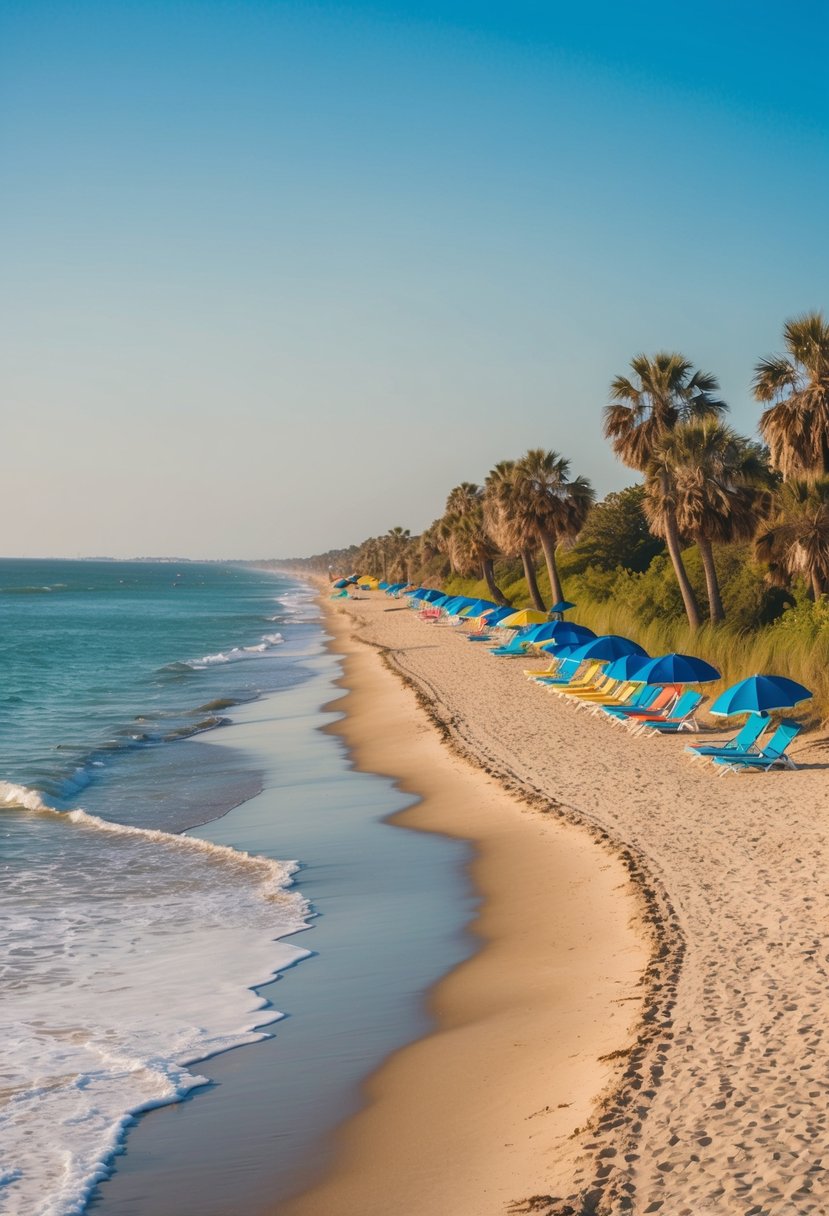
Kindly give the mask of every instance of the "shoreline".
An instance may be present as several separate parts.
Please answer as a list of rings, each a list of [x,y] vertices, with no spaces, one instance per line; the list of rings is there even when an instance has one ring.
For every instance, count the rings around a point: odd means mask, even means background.
[[[512,1210],[560,1216],[583,1210],[600,1213],[794,1211],[803,1216],[826,1212],[829,1180],[821,1155],[829,1120],[829,1044],[822,1029],[829,1014],[829,836],[826,823],[826,739],[806,736],[792,748],[798,770],[722,777],[713,766],[691,762],[683,747],[691,738],[635,736],[576,709],[571,697],[551,695],[521,675],[525,664],[541,672],[545,661],[495,659],[448,624],[427,624],[377,594],[353,598],[347,608],[363,638],[425,704],[448,754],[458,753],[537,811],[525,816],[569,824],[586,838],[612,848],[646,903],[644,918],[654,946],[642,982],[643,1009],[635,1041],[585,1136],[561,1185]],[[706,740],[735,734],[726,724]]]
[[[467,930],[480,942],[476,953],[439,980],[425,996],[435,1029],[392,1054],[363,1084],[364,1106],[335,1133],[334,1164],[321,1181],[274,1210],[281,1216],[312,1216],[329,1208],[340,1216],[381,1216],[393,1196],[395,1216],[496,1216],[511,1207],[517,1211],[533,1196],[570,1193],[584,1134],[620,1083],[620,1062],[635,1055],[645,993],[640,981],[650,960],[653,916],[640,902],[628,866],[607,846],[578,827],[532,809],[489,772],[451,746],[433,715],[427,716],[413,685],[376,644],[358,634],[353,614],[334,608],[319,592],[333,651],[341,656],[343,695],[327,705],[345,716],[323,729],[343,739],[357,769],[391,777],[402,792],[419,795],[418,804],[388,817],[392,824],[469,841],[475,852],[467,867],[481,904]]]
[[[390,813],[410,802],[384,777],[355,772],[346,748],[324,729],[334,718],[340,660],[327,646],[323,622],[314,622],[320,639],[304,662],[312,669],[307,680],[235,707],[231,727],[205,735],[198,746],[215,748],[225,758],[242,756],[263,775],[263,790],[255,797],[195,830],[195,834],[232,848],[266,856],[300,858],[303,864],[294,881],[315,911],[301,937],[284,939],[312,951],[304,966],[284,969],[255,992],[285,1016],[266,1030],[271,1036],[242,1050],[220,1051],[197,1066],[209,1083],[182,1101],[139,1114],[111,1176],[101,1183],[89,1210],[123,1216],[139,1211],[168,1216],[197,1209],[205,1216],[225,1216],[232,1211],[257,1212],[275,1199],[310,1185],[320,1174],[334,1129],[357,1108],[360,1083],[388,1056],[429,1029],[419,996],[470,949],[462,928],[468,918],[467,898],[456,882],[465,848],[430,836],[398,833],[385,825]],[[429,883],[413,890],[412,872],[428,874]],[[424,926],[418,944],[408,940],[412,922]]]

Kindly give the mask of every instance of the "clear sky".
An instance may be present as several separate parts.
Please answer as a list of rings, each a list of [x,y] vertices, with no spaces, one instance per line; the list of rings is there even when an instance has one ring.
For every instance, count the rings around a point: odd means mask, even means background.
[[[355,542],[399,524],[418,531],[441,513],[447,490],[532,446],[556,448],[603,493],[631,482],[600,436],[608,383],[639,352],[676,349],[719,376],[737,427],[752,434],[758,413],[748,390],[755,359],[778,349],[785,318],[829,304],[826,220],[829,201],[829,7],[821,0],[772,4],[705,0],[689,5],[464,0],[348,3],[4,0],[0,13],[0,190],[3,503],[0,555],[289,556]]]

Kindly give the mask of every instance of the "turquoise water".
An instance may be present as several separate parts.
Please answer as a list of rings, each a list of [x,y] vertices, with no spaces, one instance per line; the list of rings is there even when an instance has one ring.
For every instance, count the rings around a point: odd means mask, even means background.
[[[261,787],[261,772],[199,743],[193,736],[222,729],[228,709],[309,678],[302,660],[320,645],[307,592],[267,573],[220,565],[150,563],[7,561],[0,563],[0,817],[3,1061],[0,1077],[0,1211],[61,1215],[82,1210],[96,1179],[104,1175],[130,1113],[180,1098],[199,1082],[186,1064],[262,1036],[261,1026],[278,1016],[252,988],[306,952],[276,940],[305,926],[309,908],[290,882],[296,866],[291,858],[258,858],[177,833],[252,797]]]
[[[294,585],[264,573],[219,565],[149,563],[2,561],[0,573],[0,778],[43,791],[55,805],[67,806],[116,755],[218,726],[224,708],[303,677],[294,663],[251,661],[272,658],[288,627],[293,642],[302,637],[303,625],[285,597]]]
[[[0,1213],[66,1216],[91,1209],[103,1216],[226,1216],[227,1211],[269,1210],[273,1196],[290,1193],[315,1176],[325,1161],[327,1134],[359,1102],[360,1082],[388,1053],[429,1028],[424,991],[472,947],[463,930],[475,903],[461,873],[467,850],[456,842],[388,827],[383,819],[409,802],[387,779],[355,772],[341,743],[318,729],[337,715],[320,709],[336,692],[339,662],[328,653],[310,590],[271,573],[223,565],[91,562],[0,562],[0,848],[4,1054],[0,1074]]]

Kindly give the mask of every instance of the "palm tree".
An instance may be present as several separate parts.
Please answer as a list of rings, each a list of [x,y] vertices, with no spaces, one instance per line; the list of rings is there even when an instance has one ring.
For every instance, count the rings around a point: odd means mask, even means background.
[[[545,611],[536,576],[534,550],[537,543],[537,536],[526,517],[515,477],[516,461],[500,461],[490,472],[485,482],[484,499],[484,516],[487,529],[502,553],[510,556],[520,555],[531,600],[536,610]]]
[[[437,525],[437,536],[454,569],[460,574],[468,576],[475,572],[480,573],[493,599],[499,604],[508,605],[509,601],[498,586],[494,574],[494,562],[500,551],[495,541],[487,529],[483,506],[484,490],[476,484],[464,482],[453,489],[447,497],[445,513]]]
[[[401,575],[404,580],[408,582],[409,573],[408,566],[408,558],[411,539],[410,529],[405,529],[400,526],[392,527],[383,539],[386,559],[386,567],[384,578],[394,577],[394,574]]]
[[[762,450],[710,416],[702,421],[681,423],[660,441],[647,468],[645,512],[652,530],[656,535],[664,536],[669,515],[673,515],[681,535],[696,541],[704,569],[711,623],[721,623],[725,616],[711,542],[725,543],[751,539],[755,534],[759,517],[768,512],[770,475]]]
[[[760,430],[770,450],[773,464],[786,478],[819,478],[829,474],[829,325],[820,312],[802,315],[787,322],[784,328],[784,340],[788,354],[763,358],[756,366],[753,387],[755,399],[769,407],[761,415]]]
[[[604,410],[604,435],[611,441],[615,454],[629,467],[645,472],[662,438],[683,422],[720,417],[728,408],[716,395],[720,387],[714,375],[694,369],[691,363],[679,353],[660,352],[651,359],[641,353],[630,362],[634,378],[619,376],[611,383],[611,402]],[[700,622],[700,612],[681,556],[681,540],[674,509],[670,504],[671,489],[663,473],[656,472],[657,484],[653,490],[667,500],[661,526],[691,628],[698,629]]]
[[[564,540],[574,540],[583,526],[595,496],[589,481],[582,477],[569,481],[569,461],[554,451],[531,449],[514,465],[517,496],[521,503],[525,521],[538,538],[545,557],[554,605],[564,598],[555,556],[556,546]]]
[[[806,579],[815,601],[829,591],[829,476],[809,481],[801,479],[788,481],[783,484],[778,494],[774,513],[768,528],[758,536],[755,547],[758,558],[770,564],[773,578],[779,582],[787,582],[787,577],[800,576]]]

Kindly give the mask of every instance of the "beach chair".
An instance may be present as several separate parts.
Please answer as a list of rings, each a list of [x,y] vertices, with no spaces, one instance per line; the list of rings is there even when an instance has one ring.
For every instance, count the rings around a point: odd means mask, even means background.
[[[760,750],[756,745],[759,738],[768,726],[769,720],[765,715],[752,713],[736,736],[722,744],[700,745],[686,745],[685,751],[691,754],[692,759],[698,759],[719,756],[729,756],[749,754],[757,754]]]
[[[552,660],[546,668],[524,669],[523,674],[530,680],[534,680],[542,676],[547,676],[554,677],[559,674],[566,660],[563,656],[562,658]]]
[[[439,621],[442,614],[440,608],[422,608],[418,613],[418,619],[433,623]]]
[[[543,675],[538,677],[536,681],[538,685],[548,691],[567,686],[588,688],[592,686],[592,681],[601,674],[603,667],[602,661],[597,660],[565,660],[562,664],[562,673],[559,677]],[[568,667],[569,662],[577,664],[571,672]]]
[[[527,644],[526,639],[519,634],[512,638],[508,644],[501,646],[490,648],[490,653],[497,657],[509,657],[525,654],[525,648]]]
[[[766,745],[756,754],[750,754],[712,757],[713,763],[718,766],[721,775],[727,771],[738,772],[752,769],[766,771],[778,765],[794,770],[796,766],[786,752],[789,745],[802,729],[800,724],[792,720],[783,719],[780,723]]]
[[[609,698],[603,701],[596,701],[584,703],[584,708],[594,715],[601,713],[605,708],[648,709],[662,690],[662,685],[649,685],[640,683],[633,685],[633,690],[628,698],[624,699]]]
[[[630,723],[632,733],[638,734],[653,733],[676,733],[683,730],[699,730],[694,714],[704,699],[702,694],[691,690],[686,690],[676,703],[669,715],[664,718],[651,720],[647,718],[638,720],[634,718]]]
[[[618,682],[611,677],[605,676],[602,666],[599,671],[585,680],[571,686],[551,687],[550,691],[560,695],[572,698],[581,699],[610,694],[614,688],[618,687]]]
[[[631,681],[621,680],[613,680],[610,689],[601,688],[594,691],[590,691],[577,695],[574,703],[576,707],[590,710],[601,704],[615,704],[619,705],[628,703],[628,699],[641,685]]]
[[[676,686],[657,686],[657,694],[643,706],[630,706],[626,705],[618,706],[609,705],[600,707],[601,711],[614,721],[624,722],[633,717],[658,714],[663,712],[668,713],[679,696],[679,691]]]

